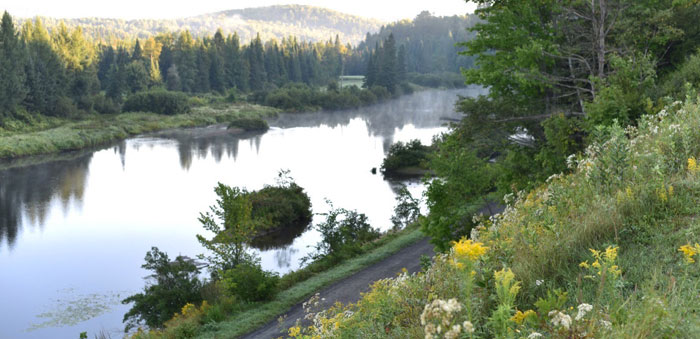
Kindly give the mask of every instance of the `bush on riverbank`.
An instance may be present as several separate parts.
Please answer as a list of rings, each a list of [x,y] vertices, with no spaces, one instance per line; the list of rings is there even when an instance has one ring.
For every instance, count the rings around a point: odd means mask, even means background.
[[[265,91],[260,91],[252,95],[250,99],[255,103],[262,104],[291,112],[314,111],[322,109],[327,110],[335,110],[356,108],[365,105],[369,105],[393,97],[385,87],[375,86],[369,89],[361,89],[354,86],[343,88],[333,88],[324,90],[301,83],[292,83],[276,89]]]
[[[179,92],[174,92],[162,90],[154,90],[152,91],[135,93],[129,96],[123,106],[123,112],[149,112],[167,115],[187,114],[191,109],[189,98],[186,94]]]
[[[446,337],[609,338],[633,337],[694,338],[700,329],[700,318],[696,311],[700,298],[697,292],[700,275],[698,236],[699,232],[700,168],[697,163],[700,152],[700,98],[684,103],[674,103],[657,114],[641,117],[638,128],[615,126],[600,129],[598,139],[587,148],[585,156],[571,157],[568,163],[574,173],[553,176],[534,190],[507,197],[508,206],[502,214],[491,218],[479,218],[469,241],[465,238],[451,245],[447,253],[436,256],[430,269],[423,273],[378,281],[357,304],[338,306],[318,314],[312,328],[291,328],[289,335],[298,339],[301,335],[327,337],[417,337],[442,335]]]
[[[429,146],[424,145],[418,140],[413,140],[405,143],[398,142],[391,145],[388,153],[383,161],[381,168],[381,172],[388,176],[401,174],[408,170],[427,170],[427,165],[428,157],[433,149]]]
[[[260,118],[257,117],[253,118],[240,118],[233,121],[229,123],[228,128],[231,129],[240,129],[247,132],[259,131],[263,132],[268,130],[269,126],[267,122]]]

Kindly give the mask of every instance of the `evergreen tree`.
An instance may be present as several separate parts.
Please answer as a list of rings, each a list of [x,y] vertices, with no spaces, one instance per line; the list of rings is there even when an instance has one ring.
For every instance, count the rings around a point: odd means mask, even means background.
[[[399,47],[397,58],[397,79],[398,83],[402,83],[406,82],[407,76],[406,54],[406,50],[404,44]]]
[[[196,70],[196,75],[195,92],[204,93],[211,91],[210,80],[211,63],[206,49],[204,45],[201,45],[197,51],[196,58],[197,69]]]
[[[166,88],[171,91],[178,91],[182,90],[180,78],[178,70],[176,64],[172,64],[168,70],[167,75]]]
[[[19,35],[16,31],[11,17],[8,12],[4,12],[0,26],[0,117],[4,116],[8,116],[16,110],[18,105],[23,101],[27,93],[26,82],[26,78],[24,64],[26,59],[24,43],[19,39]]]
[[[142,61],[143,59],[143,54],[142,49],[140,43],[138,39],[136,39],[135,45],[134,49],[132,53],[132,61]]]
[[[24,34],[24,39],[27,44],[27,58],[26,69],[28,93],[25,99],[25,104],[27,108],[33,111],[48,115],[55,115],[60,112],[57,111],[59,97],[63,97],[65,77],[63,66],[59,57],[52,49],[50,39],[48,32],[44,27],[40,19],[37,18],[34,24]]]
[[[261,90],[267,77],[266,75],[265,68],[264,52],[259,33],[254,40],[248,47],[246,50],[246,54],[250,69],[249,81],[250,89],[255,90]]]

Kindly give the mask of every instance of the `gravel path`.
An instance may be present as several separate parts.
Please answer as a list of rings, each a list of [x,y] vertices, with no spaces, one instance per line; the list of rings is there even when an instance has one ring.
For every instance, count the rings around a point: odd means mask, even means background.
[[[323,309],[327,308],[337,301],[347,304],[358,300],[361,292],[366,292],[374,281],[394,276],[404,268],[412,273],[420,270],[420,263],[419,258],[423,255],[434,256],[433,245],[429,244],[426,238],[416,243],[399,251],[393,255],[354,274],[320,291],[320,297],[326,300],[320,303]],[[264,339],[277,338],[283,335],[281,331],[293,326],[296,321],[304,316],[301,302],[300,303],[291,308],[286,314],[286,318],[282,325],[276,320],[269,323],[251,333],[241,337],[248,339]]]

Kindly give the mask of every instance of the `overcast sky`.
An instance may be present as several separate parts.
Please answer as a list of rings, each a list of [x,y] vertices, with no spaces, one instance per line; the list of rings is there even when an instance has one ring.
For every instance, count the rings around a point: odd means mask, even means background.
[[[427,10],[437,15],[445,15],[464,14],[473,12],[474,4],[468,4],[463,0],[316,0],[300,0],[294,1],[272,0],[240,0],[236,1],[212,0],[190,0],[186,1],[160,0],[112,0],[108,1],[86,0],[0,0],[0,10],[7,10],[11,15],[19,17],[32,17],[37,15],[61,18],[94,17],[122,18],[126,19],[149,18],[173,18],[190,16],[224,10],[266,6],[278,4],[302,4],[329,8],[341,12],[388,21],[414,17],[423,10]]]

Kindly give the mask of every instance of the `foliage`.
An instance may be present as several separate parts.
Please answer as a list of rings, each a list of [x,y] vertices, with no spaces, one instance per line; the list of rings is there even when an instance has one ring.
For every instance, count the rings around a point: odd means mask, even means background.
[[[256,94],[252,100],[257,103],[293,112],[310,111],[321,109],[330,110],[349,109],[377,102],[392,97],[385,88],[376,86],[370,89],[359,89],[355,87],[348,87],[336,90],[324,91],[299,83],[288,84],[283,87],[267,92],[263,91]]]
[[[341,208],[334,208],[329,200],[328,203],[331,208],[329,212],[321,215],[326,215],[326,220],[315,226],[317,230],[321,234],[322,240],[315,247],[315,252],[304,258],[303,261],[316,260],[326,257],[338,260],[354,255],[360,252],[363,244],[370,242],[378,238],[380,234],[377,229],[372,228],[368,221],[367,216],[356,211],[352,211]]]
[[[189,112],[191,108],[188,101],[188,97],[182,93],[158,90],[156,91],[142,92],[136,93],[128,97],[122,109],[127,112],[151,112],[159,114],[170,115],[184,114]]]
[[[270,128],[266,121],[260,118],[239,118],[229,123],[228,128],[236,128],[241,129],[245,131],[266,131]]]
[[[247,197],[251,203],[252,209],[252,217],[258,226],[258,232],[265,230],[272,230],[301,224],[306,225],[310,223],[312,219],[312,215],[311,204],[309,196],[305,193],[303,188],[299,186],[290,179],[288,182],[282,182],[275,186],[266,186],[260,190],[247,193]]]
[[[434,141],[435,154],[431,156],[430,167],[436,174],[436,178],[427,179],[427,188],[425,194],[429,213],[422,225],[422,231],[431,237],[431,242],[440,250],[446,250],[452,240],[468,235],[474,225],[473,216],[482,206],[486,202],[484,198],[493,188],[493,170],[486,162],[477,156],[476,151],[462,148],[456,134],[451,135],[445,135]]]
[[[419,221],[419,217],[421,216],[420,206],[421,200],[413,197],[405,185],[402,185],[396,197],[397,204],[394,209],[394,213],[391,218],[394,230],[399,230]]]
[[[254,259],[247,252],[247,244],[253,236],[257,226],[252,217],[252,204],[247,196],[247,192],[237,187],[232,187],[219,183],[214,190],[218,197],[215,205],[210,206],[210,212],[200,213],[199,220],[205,230],[214,234],[213,239],[208,239],[198,233],[197,238],[201,245],[212,254],[208,256],[201,255],[202,258],[207,260],[213,278],[219,278],[227,271],[235,268],[239,265],[250,262]]]
[[[225,293],[238,299],[245,302],[266,301],[274,297],[277,290],[277,285],[279,280],[279,276],[273,272],[264,271],[258,262],[244,262],[229,270],[223,272],[220,282]]]
[[[430,146],[426,146],[421,144],[420,140],[415,139],[405,143],[401,142],[400,141],[391,145],[388,152],[381,165],[381,171],[387,175],[397,174],[402,169],[410,167],[416,167],[425,169],[427,164],[428,156],[432,150]]]
[[[143,293],[139,293],[126,298],[121,302],[125,304],[134,303],[132,307],[124,316],[124,322],[127,322],[126,331],[143,323],[152,328],[160,327],[176,313],[185,303],[200,303],[201,299],[200,291],[202,284],[198,278],[199,270],[193,260],[179,256],[172,262],[167,254],[154,247],[146,255],[145,259],[146,263],[141,267],[154,273],[148,278],[154,281],[144,288]]]

